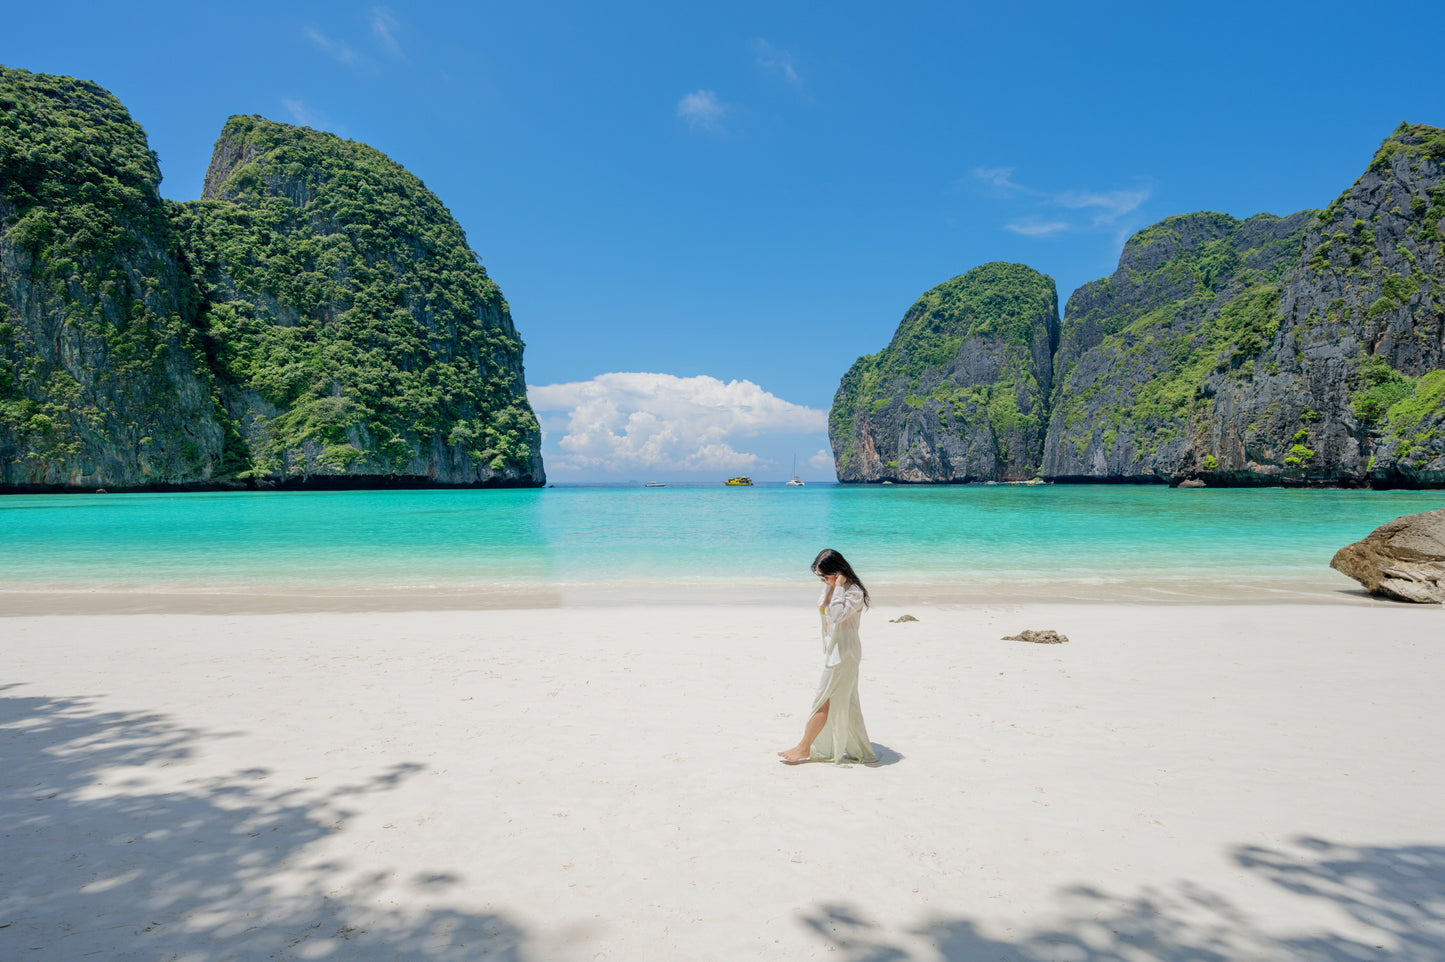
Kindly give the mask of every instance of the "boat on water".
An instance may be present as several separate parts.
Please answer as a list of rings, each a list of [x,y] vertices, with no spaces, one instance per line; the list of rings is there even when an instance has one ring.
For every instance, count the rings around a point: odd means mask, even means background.
[[[656,488],[667,487],[666,483],[655,482],[653,481],[649,481],[644,484],[644,487],[649,488]]]
[[[727,486],[752,486],[753,482],[750,477],[742,476],[738,476],[728,479],[723,483]]]
[[[800,477],[797,472],[797,466],[796,455],[793,462],[793,471],[792,478],[785,483],[786,486],[804,486],[805,482]]]

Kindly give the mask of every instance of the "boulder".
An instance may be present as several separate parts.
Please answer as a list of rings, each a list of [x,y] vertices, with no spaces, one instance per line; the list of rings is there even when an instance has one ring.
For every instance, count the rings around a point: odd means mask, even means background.
[[[1445,603],[1445,508],[1433,511],[1403,516],[1380,526],[1364,539],[1341,548],[1331,561],[1331,567],[1363,584],[1371,594],[1403,601],[1438,604]]]

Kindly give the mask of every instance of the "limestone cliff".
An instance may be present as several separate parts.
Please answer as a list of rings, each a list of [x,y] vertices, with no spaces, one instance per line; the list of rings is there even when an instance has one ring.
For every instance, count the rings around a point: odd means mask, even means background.
[[[1214,389],[1206,379],[1243,366],[1261,349],[1277,309],[1279,279],[1298,254],[1300,240],[1314,211],[1281,218],[1265,214],[1243,221],[1215,212],[1173,217],[1135,234],[1126,244],[1115,274],[1080,288],[1069,299],[1055,369],[1059,389],[1053,399],[1043,473],[1053,479],[1157,480],[1177,470],[1192,450],[1191,418],[1209,412]]]
[[[90,82],[0,67],[0,491],[285,485],[542,485],[539,425],[525,399],[521,344],[505,301],[444,206],[413,176],[372,148],[321,133],[245,116],[230,119],[217,145],[201,201],[178,205],[160,199],[158,165],[142,131],[112,95]]]
[[[894,344],[908,333],[910,366],[880,378],[880,355],[860,359],[843,379],[829,421],[839,476],[844,481],[946,481],[1016,477],[1034,470],[1052,480],[1297,485],[1445,486],[1445,229],[1445,131],[1406,123],[1386,140],[1362,177],[1324,210],[1238,219],[1206,212],[1169,218],[1130,237],[1112,276],[1084,285],[1071,296],[1051,354],[1052,376],[1034,373],[1042,392],[1026,409],[1048,425],[1037,456],[990,470],[976,415],[961,417],[929,394],[962,371],[988,368],[997,346],[959,339],[945,327],[934,332],[905,318]],[[975,395],[1003,388],[1025,408],[1016,376],[983,376],[968,385]]]
[[[521,343],[501,293],[467,245],[463,232],[440,201],[414,176],[373,148],[321,132],[250,117],[232,117],[221,132],[200,201],[188,205],[179,219],[185,252],[205,297],[204,323],[223,385],[225,408],[239,424],[252,462],[251,475],[286,482],[341,483],[542,484],[539,427],[525,397]]]
[[[141,129],[114,97],[93,83],[0,67],[0,406],[0,491],[183,486],[210,482],[221,463],[224,443],[214,388],[195,325],[196,293],[178,258],[177,238],[157,189],[161,175]]]
[[[1132,237],[1112,278],[1086,285],[1070,299],[1056,369],[1056,386],[1043,473],[1051,478],[1084,480],[1132,479],[1176,482],[1193,476],[1212,484],[1445,485],[1445,330],[1445,270],[1439,221],[1445,210],[1445,131],[1403,124],[1384,144],[1360,179],[1324,211],[1237,222],[1212,214],[1169,219]]]
[[[927,291],[905,315],[889,345],[880,353],[860,358],[844,377],[830,413],[829,429],[839,476],[846,481],[951,482],[1032,478],[1040,466],[1052,378],[1052,357],[1060,330],[1054,281],[1023,265],[992,262]]]

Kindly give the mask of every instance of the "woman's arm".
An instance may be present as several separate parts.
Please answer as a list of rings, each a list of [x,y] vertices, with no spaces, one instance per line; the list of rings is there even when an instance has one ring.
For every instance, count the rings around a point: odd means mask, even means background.
[[[864,606],[862,589],[854,584],[848,584],[842,590],[834,591],[827,604],[827,620],[830,629],[848,619],[860,615]]]

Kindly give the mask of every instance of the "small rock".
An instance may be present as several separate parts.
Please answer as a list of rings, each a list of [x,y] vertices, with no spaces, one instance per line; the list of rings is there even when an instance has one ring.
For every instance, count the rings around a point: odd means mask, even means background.
[[[1433,511],[1403,516],[1382,525],[1362,540],[1341,548],[1332,559],[1330,566],[1364,585],[1371,594],[1403,601],[1432,604],[1445,604],[1445,508]]]
[[[909,614],[904,614],[895,619],[891,619],[889,623],[915,622],[920,620]]]
[[[1040,631],[1030,630],[1024,630],[1017,635],[1011,636],[1004,636],[1002,640],[1015,640],[1043,644],[1057,644],[1066,643],[1069,639],[1065,636],[1053,630],[1044,630]]]
[[[1206,487],[1206,483],[1204,481],[1197,479],[1187,479],[1180,482],[1178,486],[1180,488],[1202,488]]]

